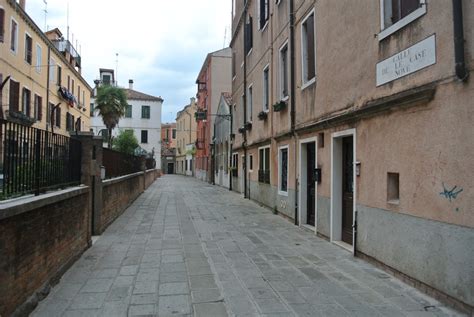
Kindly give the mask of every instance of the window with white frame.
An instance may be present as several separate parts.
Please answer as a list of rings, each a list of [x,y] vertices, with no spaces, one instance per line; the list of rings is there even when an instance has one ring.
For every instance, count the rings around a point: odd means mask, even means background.
[[[265,112],[269,110],[269,66],[266,66],[263,72],[263,111],[265,111]]]
[[[381,40],[412,22],[426,13],[426,9],[425,0],[380,0],[381,12],[381,31],[378,36],[379,40]]]
[[[284,146],[279,148],[279,156],[278,158],[279,162],[278,183],[278,189],[280,194],[287,194],[288,190],[288,146]]]
[[[0,6],[0,43],[2,43],[4,42],[5,26],[5,12],[4,8]]]
[[[39,73],[41,72],[42,58],[42,49],[40,45],[38,43],[36,46],[36,72]]]
[[[253,172],[253,156],[251,153],[249,156],[249,172]]]
[[[35,93],[34,100],[34,119],[38,120],[36,121],[41,121],[42,119],[42,97],[36,94]]]
[[[264,183],[270,184],[270,147],[269,146],[265,147],[259,148],[259,163],[258,180],[259,182]]]
[[[233,153],[232,156],[232,176],[234,177],[238,177],[238,153]]]
[[[31,37],[29,34],[25,34],[25,55],[24,57],[26,62],[31,65],[32,64],[33,50],[33,42]]]
[[[252,122],[253,101],[253,87],[251,84],[248,88],[247,93],[247,122]]]
[[[258,10],[259,22],[259,29],[262,30],[263,30],[268,22],[269,18],[269,0],[259,0],[258,6],[259,12]]]
[[[16,54],[18,50],[18,24],[12,17],[10,25],[10,48],[12,52]]]
[[[50,82],[55,82],[55,70],[56,62],[52,59],[50,59],[49,74],[49,78]]]
[[[280,50],[280,74],[279,79],[280,89],[280,99],[283,100],[287,98],[288,98],[289,85],[288,76],[288,44],[286,43]]]
[[[314,10],[303,20],[302,27],[302,77],[303,85],[311,83],[315,78],[315,72],[316,74],[315,65],[315,14]]]

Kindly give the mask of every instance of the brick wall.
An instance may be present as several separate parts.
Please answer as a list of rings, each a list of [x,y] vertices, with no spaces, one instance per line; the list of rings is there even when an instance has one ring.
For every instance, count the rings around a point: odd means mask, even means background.
[[[30,309],[23,307],[27,305],[35,307],[37,300],[36,292],[43,289],[49,290],[49,285],[56,283],[64,272],[90,245],[89,207],[88,202],[89,190],[85,188],[78,188],[32,198],[22,199],[12,203],[4,204],[0,207],[0,316],[8,316],[15,311],[22,310],[28,313]]]
[[[133,174],[108,180],[103,182],[103,190],[102,194],[103,200],[100,221],[101,232],[103,232],[117,217],[121,215],[126,208],[144,191],[144,179],[143,172]]]

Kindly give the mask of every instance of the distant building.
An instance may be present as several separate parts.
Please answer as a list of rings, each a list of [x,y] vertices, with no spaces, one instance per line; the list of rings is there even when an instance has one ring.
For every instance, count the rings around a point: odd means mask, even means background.
[[[222,93],[216,114],[216,118],[214,124],[214,158],[215,164],[214,168],[215,178],[215,184],[228,188],[230,188],[231,173],[230,166],[230,158],[232,137],[231,134],[231,109],[232,101],[231,94],[226,92],[227,93]]]
[[[176,123],[163,123],[161,129],[161,133],[162,165],[162,172],[166,174],[174,174],[176,171],[176,165],[175,161],[176,157]]]
[[[197,106],[195,97],[190,99],[190,104],[185,106],[182,110],[177,113],[176,121],[177,129],[177,138],[176,145],[177,143],[176,160],[176,173],[184,175],[194,176],[194,158],[196,150],[196,131],[197,123],[195,117]]]
[[[195,176],[199,179],[206,181],[212,182],[214,176],[213,169],[213,163],[211,159],[211,144],[214,134],[213,130],[216,111],[221,97],[221,93],[227,91],[231,91],[232,87],[231,67],[232,63],[232,53],[230,48],[226,48],[208,54],[199,73],[196,82],[198,86],[197,99],[198,97],[198,112],[206,112],[205,120],[198,120],[197,130],[196,153],[196,167]]]
[[[132,130],[137,139],[142,150],[150,155],[153,155],[156,161],[156,166],[161,166],[161,117],[163,98],[153,96],[134,90],[133,84],[133,80],[129,80],[129,88],[124,90],[127,95],[128,105],[126,109],[124,117],[121,118],[117,126],[112,132],[114,137],[118,135],[120,129],[128,130]],[[95,135],[105,135],[107,131],[102,119],[94,109],[94,100],[91,104],[91,127]],[[100,69],[100,80],[96,81],[97,85],[110,84],[116,85],[114,71],[110,69]]]
[[[30,125],[37,128],[52,130],[56,133],[66,135],[78,131],[88,131],[90,126],[89,107],[92,89],[81,75],[82,59],[73,46],[62,34],[58,28],[44,33],[25,11],[25,1],[18,2],[10,0],[0,2],[0,86],[0,101],[1,117],[8,120]]]

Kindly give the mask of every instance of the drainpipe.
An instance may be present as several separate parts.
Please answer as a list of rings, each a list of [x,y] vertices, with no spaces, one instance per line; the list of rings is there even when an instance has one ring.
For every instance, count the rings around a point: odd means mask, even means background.
[[[295,176],[295,199],[294,222],[295,225],[299,225],[298,216],[298,210],[297,193],[298,189],[297,164],[296,165],[297,159],[297,135],[295,131],[295,117],[296,113],[295,108],[295,94],[296,90],[295,85],[295,37],[294,0],[289,0],[289,16],[290,24],[289,22],[290,38],[290,117],[291,123],[290,127],[294,142],[295,146],[294,150]]]
[[[455,72],[458,79],[462,81],[466,81],[469,75],[466,69],[465,63],[464,48],[463,16],[462,0],[453,0],[453,17],[454,37],[455,59]]]
[[[245,39],[246,30],[245,32],[246,26],[246,19],[249,3],[248,1],[244,8],[244,28],[243,37],[244,47],[243,70],[244,75],[243,78],[243,87],[244,91],[243,96],[243,106],[244,110],[243,112],[244,118],[243,123],[244,121],[244,127],[246,126],[247,114],[247,54],[245,50],[245,46],[246,42]],[[243,136],[244,140],[242,145],[244,150],[243,168],[244,186],[244,198],[248,198],[247,195],[247,132],[245,128],[244,129]]]
[[[231,104],[229,108],[230,108],[230,126],[229,145],[229,150],[227,163],[227,169],[229,165],[232,165],[232,161],[233,153],[232,155],[233,144],[233,140],[232,136],[233,130],[233,105]],[[229,174],[229,190],[232,191],[232,181],[233,181],[232,177],[232,173],[228,168]],[[230,158],[229,156],[230,154]]]

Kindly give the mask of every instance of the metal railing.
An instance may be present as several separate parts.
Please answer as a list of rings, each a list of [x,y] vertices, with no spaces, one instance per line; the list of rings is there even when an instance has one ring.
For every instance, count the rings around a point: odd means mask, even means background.
[[[258,181],[261,183],[265,183],[270,184],[270,171],[268,170],[258,170]]]
[[[30,194],[38,195],[48,190],[81,184],[81,141],[61,135],[52,133],[48,131],[30,127],[9,121],[0,120],[0,133],[1,145],[0,149],[1,167],[1,193],[0,200]]]
[[[105,168],[105,176],[107,179],[121,176],[131,174],[142,171],[142,157],[127,154],[106,148],[103,148],[103,165]]]

